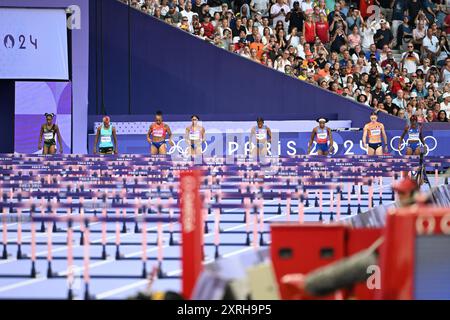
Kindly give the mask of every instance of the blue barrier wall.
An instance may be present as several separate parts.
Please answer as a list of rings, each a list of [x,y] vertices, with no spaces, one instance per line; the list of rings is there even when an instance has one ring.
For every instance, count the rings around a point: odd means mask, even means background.
[[[90,115],[107,113],[111,115],[128,114],[150,114],[159,109],[168,114],[180,115],[201,114],[216,114],[216,119],[231,120],[253,120],[258,114],[268,119],[283,117],[287,119],[314,119],[319,116],[327,116],[333,119],[352,120],[353,126],[360,127],[367,122],[371,109],[359,104],[260,65],[206,43],[186,33],[138,11],[131,9],[115,0],[108,1],[92,1],[91,18],[97,17],[96,32],[91,32],[91,50],[96,50],[96,59],[91,56],[90,69],[90,98],[89,111]],[[390,115],[381,115],[381,119],[389,129],[398,129],[404,127],[404,122]]]
[[[15,101],[15,85],[14,81],[10,80],[0,80],[0,105],[2,113],[0,117],[0,135],[3,139],[0,139],[0,153],[14,153],[14,117],[15,109],[14,105]]]

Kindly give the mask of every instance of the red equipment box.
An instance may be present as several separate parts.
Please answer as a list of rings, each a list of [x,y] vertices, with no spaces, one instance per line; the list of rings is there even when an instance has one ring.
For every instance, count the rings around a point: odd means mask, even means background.
[[[375,241],[381,237],[383,233],[383,229],[379,228],[362,228],[356,229],[348,228],[346,233],[347,237],[346,246],[346,256],[350,256],[366,249],[370,247]],[[359,300],[371,300],[375,299],[378,289],[369,289],[366,283],[355,284],[352,291],[349,295],[351,299],[352,298]]]
[[[387,216],[384,245],[381,251],[380,263],[382,271],[381,276],[381,289],[377,299],[427,299],[450,299],[450,208],[429,208],[421,206],[416,206],[410,208],[398,209]]]
[[[287,274],[300,273],[305,274],[313,270],[345,257],[345,233],[346,227],[342,225],[302,224],[303,225],[281,223],[271,225],[271,256],[277,282],[280,283],[282,277]],[[294,299],[280,285],[280,291],[281,299],[286,300]],[[335,296],[325,298],[331,299]]]

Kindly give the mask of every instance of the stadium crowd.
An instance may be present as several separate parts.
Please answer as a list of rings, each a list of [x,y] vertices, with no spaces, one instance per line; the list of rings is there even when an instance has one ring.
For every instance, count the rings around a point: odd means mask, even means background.
[[[387,112],[409,121],[410,115],[416,115],[420,122],[450,122],[450,48],[448,40],[450,33],[450,17],[445,0],[359,0],[355,1],[313,0],[119,0],[138,10],[162,20],[212,44],[263,65],[372,107],[377,112]]]

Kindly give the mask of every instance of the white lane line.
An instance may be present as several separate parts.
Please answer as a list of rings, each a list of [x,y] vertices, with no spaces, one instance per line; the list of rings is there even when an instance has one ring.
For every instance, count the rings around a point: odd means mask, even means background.
[[[123,286],[119,287],[115,289],[103,292],[96,295],[96,299],[104,299],[127,291],[143,285],[149,282],[143,280],[136,282]],[[252,246],[239,249],[227,254],[224,254],[222,257],[226,258],[232,256],[254,249]],[[180,274],[182,270],[178,269],[167,273],[168,276],[172,276]],[[246,226],[246,224],[242,224],[237,226],[226,229],[223,231],[229,231],[241,228]],[[275,219],[280,217],[287,216],[287,214],[283,214],[263,219],[265,221]],[[210,259],[203,262],[203,264],[213,263],[214,259]],[[213,235],[214,234],[212,232],[205,234],[205,238]],[[307,210],[314,209],[316,207],[312,206],[304,209]],[[379,187],[374,188],[374,192],[379,191]],[[267,203],[272,203],[278,200],[274,199]],[[325,204],[330,204],[330,201],[322,203]],[[382,189],[384,189],[388,185],[383,185]],[[250,225],[254,225],[254,222],[251,222]],[[229,209],[229,211],[235,210],[237,209]]]
[[[96,296],[97,299],[102,300],[113,296],[130,290],[148,284],[148,280],[141,280],[118,288],[103,292],[97,295]],[[223,257],[226,258],[243,253],[244,252],[254,249],[253,247],[245,247],[247,248],[240,249],[227,254],[224,254]],[[178,269],[171,272],[167,273],[168,276],[175,276],[181,273],[183,269]],[[204,262],[205,265],[214,261],[214,259],[209,259]]]
[[[125,286],[119,287],[118,288],[107,291],[101,293],[96,295],[96,299],[101,300],[102,300],[120,293],[148,284],[148,280],[139,280],[141,281],[134,282],[129,284]]]
[[[29,280],[17,283],[15,287],[8,286],[4,287],[0,287],[0,292],[8,291],[15,288],[32,284],[38,282],[42,281],[47,280],[47,278]],[[224,257],[228,257],[232,255],[238,254],[245,251],[253,249],[252,247],[248,247],[234,251],[224,256]],[[110,260],[98,262],[89,265],[89,269],[93,265],[97,266],[118,261],[111,259]],[[264,221],[278,218],[279,217],[287,215],[285,214],[283,215],[278,215],[264,219]],[[133,288],[142,284],[136,284],[139,282],[135,282],[126,286]],[[123,286],[115,289],[115,291],[119,290],[118,293],[122,292]],[[245,227],[246,225],[245,223],[238,226],[232,228],[238,228]],[[236,210],[241,209],[239,208],[224,210],[228,212]],[[205,237],[213,236],[211,235],[215,234],[211,232],[205,235]],[[66,250],[64,249],[68,247],[64,247],[51,251],[60,251],[60,249]],[[95,296],[99,299],[104,293],[101,293]],[[146,229],[149,230],[154,230],[157,226]],[[272,203],[278,200],[274,199],[267,203]],[[129,232],[121,237],[125,237],[131,234]],[[145,280],[140,280],[139,283],[146,282]],[[99,242],[102,240],[100,239],[92,242]],[[162,247],[165,248],[170,247],[167,245]],[[80,245],[76,245],[73,247],[80,247]],[[137,254],[135,252],[131,253],[132,255]],[[379,188],[374,188],[375,190],[379,190]],[[308,210],[315,207],[309,207]],[[166,224],[162,226],[167,226],[170,224]],[[383,184],[383,188],[387,187]],[[158,249],[156,248],[150,249],[151,250]],[[111,236],[113,237],[108,238],[115,238],[115,236]],[[16,259],[10,261],[12,262],[16,260]],[[43,252],[47,254],[47,251]],[[8,287],[12,287],[9,290]],[[251,225],[254,223],[250,223]],[[108,295],[108,297],[112,295]],[[323,204],[329,203],[329,202]],[[10,262],[9,261],[4,262]]]
[[[66,237],[66,233],[64,233],[56,232],[58,233],[52,232],[52,238],[53,236],[58,237]],[[47,231],[43,233],[37,233],[36,235],[37,239],[39,237],[46,237],[48,236]],[[29,235],[22,238],[22,240],[25,240],[33,238]],[[89,225],[91,226],[95,225],[100,224],[100,222],[96,222]],[[74,230],[81,228],[81,226],[75,226],[77,227],[73,227],[73,231]]]
[[[0,288],[0,293],[14,289],[29,285],[46,280],[48,279],[43,277],[41,278],[33,279],[20,282],[5,286],[1,287]]]

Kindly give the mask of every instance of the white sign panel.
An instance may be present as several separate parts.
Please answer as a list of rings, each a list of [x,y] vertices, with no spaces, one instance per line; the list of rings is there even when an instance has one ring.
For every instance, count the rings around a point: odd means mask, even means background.
[[[68,80],[69,76],[68,57],[68,47],[66,14],[64,9],[38,9],[0,8],[0,79],[37,79]]]

